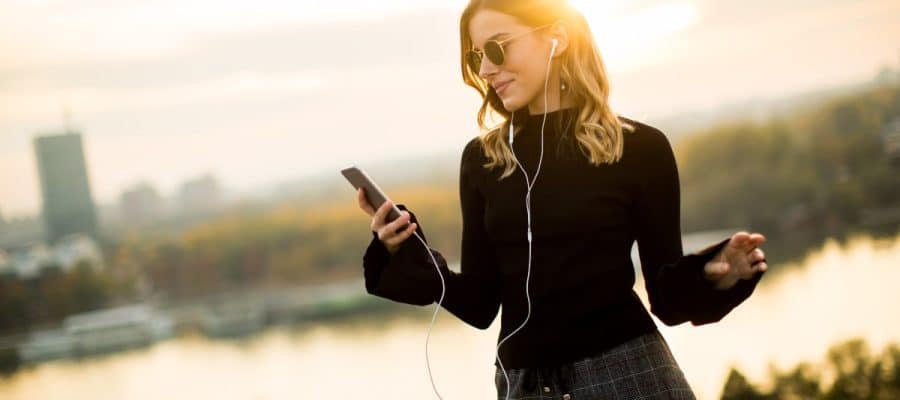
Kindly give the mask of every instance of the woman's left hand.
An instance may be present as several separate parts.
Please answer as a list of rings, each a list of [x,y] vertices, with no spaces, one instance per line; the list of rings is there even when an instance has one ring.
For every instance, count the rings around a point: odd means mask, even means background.
[[[704,277],[713,283],[715,288],[721,290],[731,289],[740,279],[750,279],[767,269],[767,265],[763,251],[757,247],[766,241],[765,237],[761,234],[741,231],[734,234],[726,245],[716,255],[713,260],[706,263],[704,267]]]

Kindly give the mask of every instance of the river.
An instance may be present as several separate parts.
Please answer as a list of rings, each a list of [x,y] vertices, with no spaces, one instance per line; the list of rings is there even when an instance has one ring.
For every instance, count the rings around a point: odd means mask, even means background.
[[[15,375],[0,378],[0,399],[253,399],[426,399],[434,397],[425,366],[425,337],[433,308],[398,307],[403,313],[383,313],[313,324],[274,327],[242,340],[214,340],[190,333],[143,349],[80,360],[64,360],[23,367]],[[770,365],[784,370],[801,361],[820,362],[831,345],[850,338],[863,337],[877,353],[888,343],[900,343],[900,293],[896,287],[900,279],[900,236],[882,240],[860,235],[841,245],[831,239],[796,262],[774,265],[751,298],[718,323],[697,327],[686,324],[671,328],[657,322],[700,399],[717,398],[730,366],[738,366],[752,382],[764,382]],[[494,396],[492,361],[500,318],[487,331],[471,328],[443,310],[438,316],[429,347],[432,370],[438,390],[445,399],[488,399]]]

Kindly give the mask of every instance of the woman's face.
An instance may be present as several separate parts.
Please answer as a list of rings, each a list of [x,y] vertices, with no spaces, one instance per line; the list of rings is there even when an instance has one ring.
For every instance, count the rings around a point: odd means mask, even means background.
[[[496,91],[506,110],[513,112],[527,105],[532,114],[543,112],[543,95],[546,70],[551,48],[550,38],[539,30],[529,33],[534,28],[521,23],[513,16],[489,9],[482,9],[475,13],[469,23],[469,33],[475,49],[483,49],[486,41],[493,39],[500,40],[517,35],[515,39],[504,43],[505,59],[502,65],[494,65],[487,57],[483,57],[479,74]]]

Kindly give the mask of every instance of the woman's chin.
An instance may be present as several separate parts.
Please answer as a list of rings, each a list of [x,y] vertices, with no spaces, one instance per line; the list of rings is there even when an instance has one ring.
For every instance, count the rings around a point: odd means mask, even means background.
[[[517,100],[515,97],[503,97],[500,99],[505,109],[510,112],[513,112],[519,109],[523,106],[522,102]]]

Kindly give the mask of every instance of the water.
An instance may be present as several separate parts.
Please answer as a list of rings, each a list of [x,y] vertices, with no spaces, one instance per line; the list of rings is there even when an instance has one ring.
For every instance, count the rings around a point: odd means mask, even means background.
[[[377,315],[312,326],[276,327],[246,340],[211,340],[195,335],[184,336],[141,350],[78,361],[55,361],[24,369],[0,381],[0,398],[13,400],[70,398],[101,399],[286,399],[342,398],[365,399],[435,399],[425,368],[424,343],[432,308],[403,307],[412,313],[398,316]],[[774,266],[781,271],[767,275],[751,298],[717,324],[695,327],[687,323],[673,328],[658,324],[700,399],[717,398],[730,366],[737,366],[754,382],[764,382],[770,364],[783,370],[801,361],[820,361],[830,345],[853,337],[864,337],[878,353],[889,342],[900,343],[900,295],[894,285],[900,281],[900,236],[888,240],[852,239],[843,247],[832,241],[795,264]],[[441,312],[431,338],[430,356],[437,387],[445,399],[488,399],[493,397],[493,357],[499,322],[483,331],[465,325],[446,312]]]

